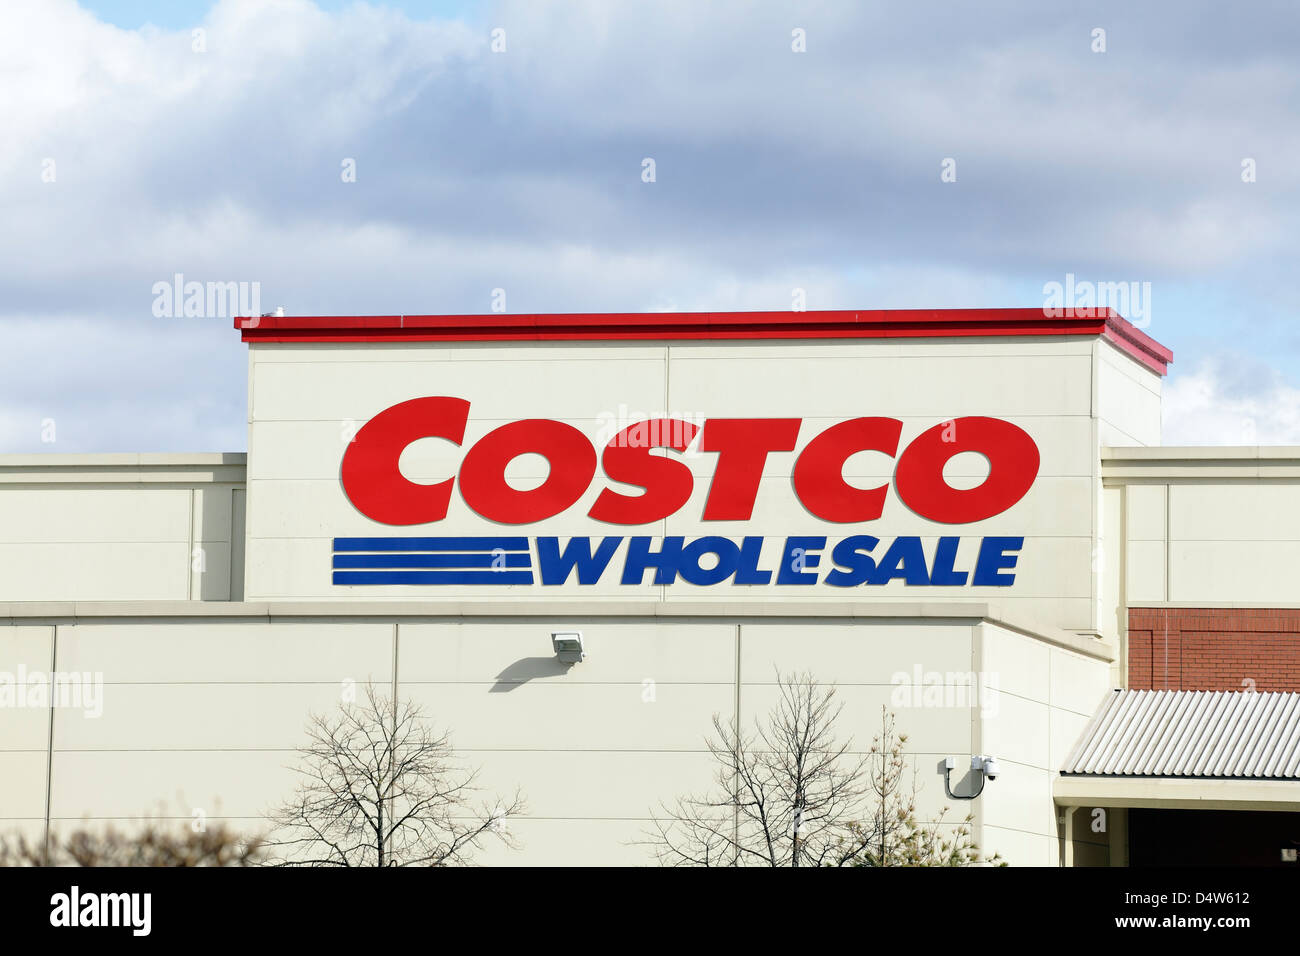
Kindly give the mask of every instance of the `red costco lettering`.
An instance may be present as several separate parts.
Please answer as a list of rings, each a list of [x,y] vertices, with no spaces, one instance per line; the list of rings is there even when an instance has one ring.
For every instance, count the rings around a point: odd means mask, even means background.
[[[703,516],[703,520],[748,520],[751,516],[767,455],[771,452],[794,451],[801,419],[708,419],[699,444],[702,451],[719,453]]]
[[[808,442],[794,464],[791,478],[796,497],[814,517],[837,523],[870,522],[882,516],[890,484],[864,490],[847,484],[842,473],[849,457],[864,450],[898,458],[892,482],[901,501],[920,517],[944,524],[976,523],[1006,511],[1025,496],[1037,476],[1041,455],[1027,432],[1001,418],[963,417],[931,427],[898,452],[903,422],[893,418],[863,417],[832,425]],[[499,426],[470,447],[458,472],[462,499],[481,517],[507,525],[543,521],[572,507],[588,491],[596,471],[596,450],[580,430],[563,422],[535,418]],[[426,396],[385,409],[361,429],[344,454],[340,477],[347,497],[368,518],[389,525],[425,524],[445,519],[455,476],[429,486],[409,482],[397,467],[404,447],[423,437],[439,437],[461,444],[471,406],[464,399]],[[649,524],[675,514],[692,496],[695,481],[686,463],[651,453],[655,448],[684,452],[701,430],[687,421],[665,418],[640,422],[620,432],[604,447],[600,460],[607,478],[645,489],[635,496],[604,487],[587,513],[596,520],[621,525]],[[703,512],[703,520],[750,520],[768,454],[795,450],[802,419],[728,419],[708,419],[698,437],[698,448],[718,455]],[[989,459],[989,475],[977,488],[955,489],[943,479],[943,468],[952,457],[969,450]],[[504,479],[508,463],[528,452],[546,457],[550,470],[541,487],[517,490]]]
[[[398,466],[401,453],[411,442],[428,437],[444,438],[458,444],[462,442],[470,405],[467,400],[450,397],[423,397],[400,403],[378,414],[359,430],[345,451],[341,467],[341,481],[346,495],[356,508],[371,519],[388,525],[410,525],[427,523],[445,519],[455,477],[428,486],[411,482],[400,473]]]
[[[1039,451],[1031,437],[1020,428],[1003,420],[984,417],[964,417],[932,427],[909,444],[899,461],[895,476],[895,487],[902,501],[916,513],[933,521],[954,524],[980,521],[1005,511],[1021,499],[1033,484],[1039,468]],[[966,451],[980,452],[989,460],[990,471],[984,482],[972,489],[954,489],[943,479],[943,467],[951,457]]]
[[[824,520],[835,522],[860,522],[878,519],[882,514],[888,490],[888,483],[873,489],[857,489],[843,480],[843,468],[847,459],[855,453],[868,450],[883,452],[892,458],[896,454],[902,428],[901,420],[886,418],[858,418],[829,427],[807,445],[798,457],[793,475],[793,484],[798,498],[811,513]]]
[[[596,454],[589,440],[577,428],[555,420],[534,419],[515,422],[497,428],[478,441],[467,454],[460,470],[461,493],[467,505],[484,518],[508,524],[532,523],[554,516],[574,504],[589,486],[596,468]],[[543,484],[534,489],[523,491],[510,487],[505,478],[504,469],[514,458],[527,453],[540,454],[549,461],[549,473]]]
[[[689,468],[683,463],[649,453],[652,448],[669,448],[679,452],[685,451],[699,430],[694,424],[674,419],[655,419],[625,428],[613,438],[602,453],[601,462],[606,475],[611,479],[645,488],[645,493],[639,496],[628,496],[607,488],[603,490],[589,511],[589,516],[597,520],[615,524],[645,524],[668,517],[684,505],[692,493],[694,482]]]

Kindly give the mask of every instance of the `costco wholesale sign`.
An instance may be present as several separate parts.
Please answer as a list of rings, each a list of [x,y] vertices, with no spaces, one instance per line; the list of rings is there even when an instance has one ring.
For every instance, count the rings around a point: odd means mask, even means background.
[[[233,557],[250,601],[464,601],[466,606],[510,601],[593,602],[613,613],[660,613],[659,604],[764,603],[829,607],[842,602],[993,601],[1010,613],[1093,632],[1118,586],[1119,564],[1098,561],[1104,529],[1120,527],[1104,511],[1100,447],[1159,441],[1159,375],[1101,336],[1106,319],[1045,319],[1040,309],[1009,313],[803,313],[618,316],[263,318],[242,333],[250,344],[248,496],[234,499],[248,532]]]
[[[454,491],[486,525],[525,528],[570,510],[598,481],[602,485],[586,516],[615,530],[648,525],[676,514],[691,500],[698,475],[674,456],[692,450],[716,455],[701,516],[704,522],[749,522],[769,456],[794,453],[805,422],[799,418],[709,418],[700,425],[678,418],[650,418],[622,429],[599,451],[581,430],[566,422],[545,418],[517,420],[495,428],[465,449],[455,474],[427,485],[410,481],[398,467],[403,451],[420,439],[438,438],[462,447],[472,403],[459,397],[427,396],[394,404],[367,421],[344,451],[340,472],[343,491],[355,509],[377,524],[403,527],[436,525],[446,519]],[[967,567],[959,562],[960,535],[941,535],[928,555],[919,535],[883,537],[867,533],[783,536],[774,554],[762,535],[693,537],[614,534],[599,536],[524,536],[500,533],[480,535],[335,537],[332,580],[335,585],[593,585],[614,574],[621,585],[670,584],[871,587],[899,580],[910,586],[1005,586],[1013,584],[1023,536],[980,536]],[[1040,449],[1025,429],[1000,418],[972,416],[940,421],[900,448],[903,420],[876,416],[854,418],[827,426],[805,442],[790,471],[791,493],[808,513],[827,523],[864,526],[881,518],[890,492],[921,519],[952,526],[973,524],[1001,514],[1021,500],[1036,481]],[[861,489],[844,480],[847,459],[863,452],[880,453],[895,462],[891,483]],[[988,462],[988,475],[973,488],[953,488],[943,471],[954,455],[975,451]],[[544,457],[549,471],[539,486],[521,490],[506,480],[509,463],[527,454]],[[618,490],[610,482],[640,489],[636,494]]]

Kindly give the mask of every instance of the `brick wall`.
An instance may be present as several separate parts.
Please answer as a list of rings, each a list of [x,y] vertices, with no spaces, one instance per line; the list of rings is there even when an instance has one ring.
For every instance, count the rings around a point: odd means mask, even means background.
[[[1221,690],[1300,691],[1300,609],[1160,608],[1129,608],[1129,685],[1130,689]]]

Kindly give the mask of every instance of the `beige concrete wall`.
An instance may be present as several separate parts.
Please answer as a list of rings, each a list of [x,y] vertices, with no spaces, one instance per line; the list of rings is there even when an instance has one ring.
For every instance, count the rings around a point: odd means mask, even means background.
[[[704,747],[714,713],[748,724],[771,708],[777,671],[807,670],[837,685],[845,708],[837,729],[865,752],[879,726],[882,705],[894,710],[920,790],[918,806],[923,817],[958,823],[972,805],[945,800],[939,763],[951,754],[959,763],[953,786],[961,787],[972,751],[993,752],[1007,769],[976,803],[987,842],[1014,863],[1048,863],[1038,821],[1051,815],[1051,787],[1044,781],[1055,750],[1068,745],[1081,690],[1105,664],[1080,665],[1077,653],[974,619],[927,616],[740,618],[718,612],[660,620],[650,617],[509,615],[448,618],[231,616],[175,618],[140,604],[130,616],[0,628],[4,668],[50,669],[51,640],[56,642],[55,670],[101,675],[104,692],[99,716],[74,708],[1,712],[6,775],[0,827],[40,831],[46,810],[47,743],[53,718],[49,813],[52,828],[128,822],[149,812],[186,819],[197,813],[255,831],[264,812],[290,791],[307,715],[336,707],[348,682],[377,681],[422,704],[469,761],[480,767],[487,795],[524,790],[529,812],[511,827],[524,849],[488,848],[481,861],[502,864],[646,863],[649,851],[637,844],[658,801],[710,788],[714,767]],[[581,629],[589,657],[570,669],[555,663],[548,639],[552,629]],[[985,715],[968,693],[973,671],[998,673],[997,715]],[[938,674],[946,699],[902,699],[898,689],[918,674]]]
[[[158,455],[41,455],[0,456],[0,601],[231,600],[231,560],[242,553],[243,526],[236,509],[235,492],[243,487],[244,455]]]
[[[1105,339],[1098,339],[1096,343],[1097,357],[1097,376],[1096,391],[1100,444],[1104,446],[1157,446],[1161,439],[1161,409],[1162,379]]]
[[[37,699],[16,695],[0,704],[0,831],[25,833],[29,838],[39,838],[43,833],[46,808],[48,758],[51,710]],[[0,673],[16,684],[21,677],[30,674],[49,674],[52,657],[53,626],[0,626]]]
[[[208,816],[256,821],[292,781],[293,749],[301,744],[308,711],[330,709],[339,701],[344,681],[392,681],[392,624],[322,622],[269,624],[245,620],[234,622],[151,622],[77,624],[58,628],[58,670],[101,674],[104,682],[103,715],[96,717],[77,710],[55,711],[51,820],[69,825],[83,819],[126,818],[151,812],[187,816],[198,810]]]
[[[1112,674],[1112,684],[1123,687],[1125,680],[1122,649],[1127,627],[1128,596],[1125,577],[1125,548],[1130,542],[1125,513],[1125,489],[1121,487],[1107,487],[1102,490],[1100,512],[1101,517],[1099,538],[1095,553],[1095,562],[1100,583],[1098,595],[1098,634],[1116,654],[1116,665]]]
[[[646,849],[631,844],[640,839],[652,806],[687,790],[706,787],[713,771],[703,743],[714,713],[730,716],[735,706],[736,627],[728,622],[625,622],[609,619],[571,622],[583,632],[589,657],[570,669],[557,663],[550,649],[549,632],[570,622],[411,623],[399,627],[400,690],[454,730],[456,746],[481,768],[484,786],[506,796],[519,786],[527,796],[528,814],[510,828],[525,846],[519,853],[493,845],[482,861],[503,864],[558,863],[641,864],[649,861]]]
[[[1284,447],[1207,447],[1199,448],[1103,449],[1103,479],[1106,487],[1122,494],[1125,546],[1121,554],[1125,603],[1130,606],[1166,603],[1217,606],[1236,604],[1278,606],[1296,603],[1292,569],[1300,559],[1300,449]]]
[[[1111,685],[1107,662],[1043,642],[999,625],[985,624],[978,629],[984,671],[998,677],[998,691],[991,708],[981,708],[976,750],[996,756],[1003,771],[997,780],[986,783],[985,797],[976,802],[986,850],[999,852],[1015,865],[1057,865],[1059,853],[1057,814],[1052,799],[1052,786],[1062,763]]]

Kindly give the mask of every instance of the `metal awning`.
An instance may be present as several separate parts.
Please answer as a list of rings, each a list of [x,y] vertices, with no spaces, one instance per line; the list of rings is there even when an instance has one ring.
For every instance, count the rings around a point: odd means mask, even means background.
[[[1117,690],[1107,697],[1061,767],[1061,775],[1300,781],[1300,693],[1217,692]]]

